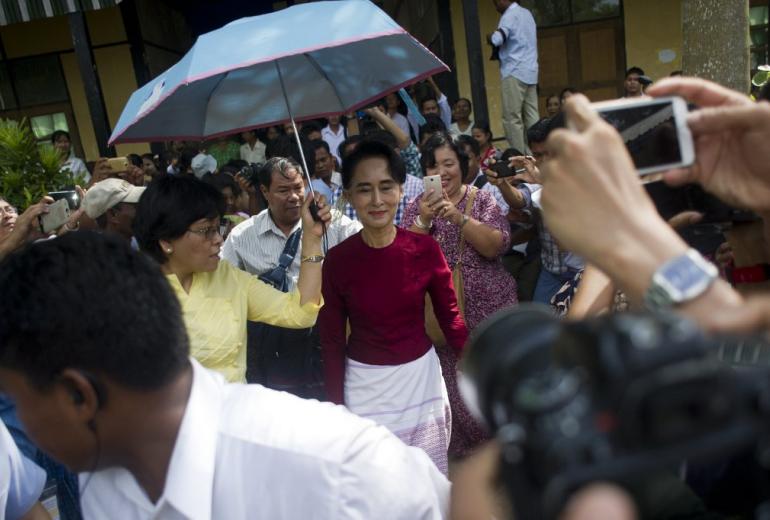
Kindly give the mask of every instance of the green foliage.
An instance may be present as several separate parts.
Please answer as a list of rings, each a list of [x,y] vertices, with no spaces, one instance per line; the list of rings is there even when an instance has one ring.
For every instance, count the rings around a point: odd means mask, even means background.
[[[48,193],[75,183],[82,183],[83,179],[73,179],[68,171],[59,171],[59,154],[53,147],[39,147],[33,134],[26,122],[0,119],[0,195],[10,203],[22,210]]]

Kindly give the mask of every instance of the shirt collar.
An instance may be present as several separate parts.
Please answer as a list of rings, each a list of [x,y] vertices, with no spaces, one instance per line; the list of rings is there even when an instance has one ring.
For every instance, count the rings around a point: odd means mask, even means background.
[[[342,180],[342,176],[340,172],[334,171],[331,176],[331,182],[334,187],[337,188],[341,187],[343,183]]]
[[[265,209],[257,215],[253,217],[255,220],[254,227],[257,234],[260,235],[270,232],[284,239],[288,237],[277,227],[270,214],[269,209]],[[292,229],[291,234],[301,227],[301,218]]]
[[[213,498],[219,423],[224,386],[224,381],[222,377],[205,369],[195,360],[191,359],[193,371],[192,389],[177,437],[169,466],[162,500],[167,502],[186,517],[192,520],[210,520]]]

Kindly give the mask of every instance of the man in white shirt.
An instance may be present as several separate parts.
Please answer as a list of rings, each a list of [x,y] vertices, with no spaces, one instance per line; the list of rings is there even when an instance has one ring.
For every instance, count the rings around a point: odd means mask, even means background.
[[[249,130],[241,133],[241,137],[245,143],[240,148],[240,159],[252,164],[261,164],[265,162],[265,153],[266,145],[258,139],[255,131]]]
[[[304,197],[305,187],[298,165],[289,159],[272,158],[260,172],[260,189],[268,204],[268,208],[236,226],[229,234],[222,250],[222,257],[234,266],[256,275],[261,274],[275,268],[288,238],[301,227],[301,216],[299,211]],[[359,231],[362,227],[361,223],[334,211],[332,220],[327,229],[328,247],[333,247]],[[287,271],[290,289],[294,287],[298,278],[302,254],[300,245],[297,252]]]
[[[344,519],[349,518],[438,519],[446,516],[450,484],[421,450],[406,446],[387,430],[331,404],[301,399],[258,386],[231,384],[189,359],[189,346],[179,303],[157,265],[118,240],[91,233],[70,233],[56,240],[37,243],[6,260],[0,273],[0,385],[16,404],[30,436],[44,450],[81,474],[81,501],[85,519],[118,518],[122,520],[159,519]],[[28,316],[36,316],[35,328],[28,328]],[[46,294],[46,298],[29,298],[29,294]]]
[[[335,161],[328,143],[323,140],[310,141],[310,147],[313,152],[314,166],[314,177],[312,181],[313,189],[323,194],[328,191],[332,196],[327,198],[332,206],[336,203],[336,194],[342,185],[342,178],[340,173],[335,170]]]
[[[341,165],[341,159],[338,153],[339,145],[346,139],[344,127],[340,123],[340,116],[329,116],[328,121],[328,125],[324,127],[321,131],[322,140],[327,143],[332,154],[335,158],[338,165]]]
[[[497,49],[500,62],[503,125],[509,145],[517,150],[526,151],[526,130],[539,120],[537,89],[538,77],[538,62],[536,24],[531,12],[514,1],[508,0],[493,0],[497,11],[502,15],[497,30],[488,37],[488,42]]]

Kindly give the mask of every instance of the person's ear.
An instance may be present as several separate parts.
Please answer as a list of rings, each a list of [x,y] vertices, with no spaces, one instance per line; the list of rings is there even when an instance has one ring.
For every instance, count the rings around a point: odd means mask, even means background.
[[[92,424],[97,411],[104,405],[104,397],[98,387],[98,383],[82,371],[69,368],[62,371],[59,377],[59,385],[63,388],[64,394],[63,398],[74,408],[74,412],[78,418],[85,424]]]
[[[264,185],[260,184],[259,187],[262,194],[267,200],[268,190]]]
[[[167,256],[172,254],[174,249],[173,250],[173,246],[170,241],[163,240],[159,240],[158,242],[161,248],[161,249]]]

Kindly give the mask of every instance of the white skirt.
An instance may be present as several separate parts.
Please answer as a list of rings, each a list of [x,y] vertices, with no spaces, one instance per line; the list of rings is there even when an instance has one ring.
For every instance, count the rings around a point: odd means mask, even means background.
[[[408,445],[420,448],[426,452],[443,474],[448,475],[448,450],[451,428],[451,415],[448,397],[439,361],[433,347],[419,359],[401,365],[369,365],[347,358],[344,389],[346,405],[350,411],[362,417],[369,418],[386,427]]]

